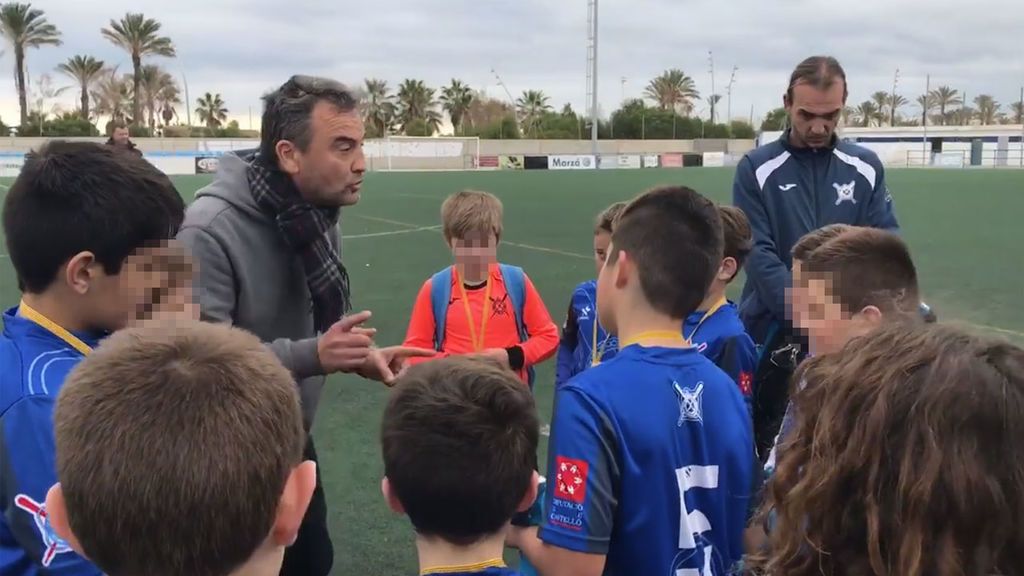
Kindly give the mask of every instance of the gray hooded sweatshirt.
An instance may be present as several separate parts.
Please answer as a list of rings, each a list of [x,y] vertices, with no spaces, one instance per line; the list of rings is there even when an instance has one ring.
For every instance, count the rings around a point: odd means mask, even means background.
[[[215,180],[199,191],[188,209],[178,237],[191,251],[198,264],[198,295],[202,320],[231,324],[255,334],[268,345],[299,382],[305,426],[311,428],[324,383],[324,371],[319,362],[311,299],[300,258],[284,243],[274,218],[258,208],[250,192],[245,161],[236,154],[227,154],[221,157]],[[332,245],[340,248],[337,228],[330,231]]]

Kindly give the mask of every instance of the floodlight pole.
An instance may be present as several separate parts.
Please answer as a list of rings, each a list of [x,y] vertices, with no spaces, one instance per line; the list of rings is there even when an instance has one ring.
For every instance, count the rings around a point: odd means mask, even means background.
[[[1024,118],[1021,118],[1022,122],[1021,130],[1020,151],[1020,167],[1024,168]],[[1022,86],[1020,92],[1019,106],[1021,107],[1021,112],[1024,116],[1024,86]]]
[[[591,52],[592,56],[591,61],[592,70],[591,77],[592,84],[591,89],[591,113],[592,127],[591,131],[592,151],[596,158],[598,151],[598,45],[598,0],[591,0],[592,4],[592,27]]]
[[[923,120],[923,139],[922,143],[923,149],[923,157],[922,161],[923,163],[927,161],[926,166],[931,164],[929,157],[927,143],[927,134],[929,105],[930,91],[930,74],[926,76],[926,91],[923,106],[925,110]]]

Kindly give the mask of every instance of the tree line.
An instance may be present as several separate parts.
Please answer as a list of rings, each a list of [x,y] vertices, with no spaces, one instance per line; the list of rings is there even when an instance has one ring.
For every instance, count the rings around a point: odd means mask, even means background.
[[[905,97],[894,92],[876,91],[866,100],[855,106],[846,106],[842,112],[843,123],[848,126],[862,127],[903,126],[907,127],[927,125],[950,126],[1012,124],[1024,124],[1024,100],[1013,102],[1005,107],[989,94],[979,94],[972,99],[973,107],[968,104],[967,95],[944,84],[914,99],[915,110],[907,115],[902,114],[911,103]],[[762,130],[781,130],[785,126],[787,115],[783,108],[778,108],[767,114],[761,126]]]
[[[100,35],[129,54],[132,71],[124,73],[91,55],[76,54],[57,66],[56,72],[74,81],[74,86],[56,88],[49,73],[37,78],[30,98],[26,69],[27,50],[63,45],[60,29],[48,21],[44,12],[28,3],[0,3],[0,33],[6,40],[15,58],[15,82],[20,108],[19,135],[98,135],[94,124],[101,116],[130,125],[133,136],[241,136],[237,122],[226,123],[229,110],[220,93],[206,93],[197,98],[195,111],[201,127],[193,127],[190,116],[183,125],[177,111],[184,104],[181,90],[175,77],[151,59],[176,57],[174,42],[161,33],[161,23],[140,13],[128,13],[100,30]],[[361,84],[361,108],[370,138],[387,135],[430,136],[440,132],[446,113],[455,134],[491,139],[521,138],[586,139],[591,132],[590,117],[576,113],[568,103],[557,112],[543,90],[527,90],[514,100],[497,100],[457,79],[437,90],[418,79],[404,79],[393,92],[386,81],[372,77]],[[728,118],[725,123],[717,123],[721,94],[709,94],[703,100],[694,80],[680,69],[669,69],[648,82],[641,98],[627,100],[605,120],[599,120],[598,133],[601,138],[642,139],[752,138],[755,130],[749,122]],[[1015,123],[1024,123],[1024,102],[1012,102],[1007,110],[989,94],[975,95],[972,108],[963,94],[945,85],[915,99],[921,112],[905,116],[900,112],[910,104],[904,96],[880,90],[859,105],[846,107],[842,113],[844,124],[860,126],[913,126],[927,122],[937,125]],[[78,109],[67,112],[50,103],[68,89],[78,91]],[[765,116],[761,130],[779,130],[785,123],[786,111],[778,108]],[[708,120],[693,115],[698,104],[706,105]],[[8,128],[0,121],[0,131]]]
[[[15,60],[15,85],[18,95],[20,112],[19,135],[95,136],[100,133],[93,124],[101,115],[130,125],[133,136],[155,135],[159,127],[167,136],[212,135],[241,135],[236,121],[226,125],[228,110],[221,94],[205,93],[196,100],[195,112],[203,128],[196,130],[189,124],[181,124],[177,110],[183,104],[181,90],[175,78],[161,66],[147,61],[155,57],[174,58],[176,53],[172,39],[161,34],[161,23],[140,13],[129,13],[100,30],[101,36],[128,53],[132,64],[132,71],[122,74],[118,69],[90,55],[76,54],[57,66],[56,72],[72,80],[75,85],[57,88],[49,74],[42,74],[37,78],[30,97],[26,67],[27,50],[63,45],[62,35],[57,26],[47,20],[44,12],[28,3],[0,3],[0,33],[8,43]],[[76,110],[66,111],[51,102],[69,89],[77,90],[79,104]]]

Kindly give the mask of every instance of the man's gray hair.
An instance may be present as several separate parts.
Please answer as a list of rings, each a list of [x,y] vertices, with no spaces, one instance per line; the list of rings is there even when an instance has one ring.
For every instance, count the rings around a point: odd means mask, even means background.
[[[343,112],[349,112],[357,109],[359,98],[355,92],[340,82],[320,77],[297,75],[292,77],[280,87],[264,96],[264,110],[262,120],[260,154],[269,165],[277,166],[276,144],[283,140],[291,141],[300,150],[305,151],[309,145],[312,133],[312,112],[317,103],[323,101],[329,102]]]

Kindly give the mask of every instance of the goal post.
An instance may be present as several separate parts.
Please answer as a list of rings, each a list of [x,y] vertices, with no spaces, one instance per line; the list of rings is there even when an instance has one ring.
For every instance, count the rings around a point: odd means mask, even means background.
[[[480,139],[476,137],[428,137],[388,136],[384,138],[369,140],[364,144],[364,150],[369,170],[383,171],[420,170],[472,170],[479,167],[480,149]]]

